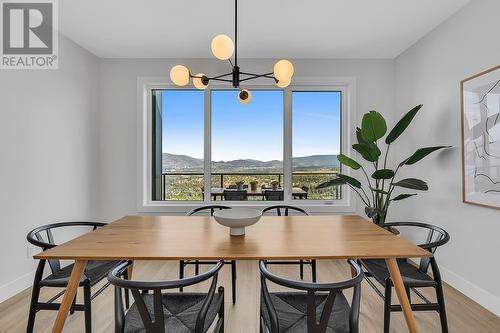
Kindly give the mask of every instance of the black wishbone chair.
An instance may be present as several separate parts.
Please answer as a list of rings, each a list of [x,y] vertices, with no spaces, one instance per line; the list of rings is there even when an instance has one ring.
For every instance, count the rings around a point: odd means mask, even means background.
[[[305,210],[299,207],[292,206],[288,205],[276,205],[265,208],[262,212],[263,216],[267,213],[274,212],[278,216],[289,216],[289,212],[295,212],[302,215],[309,216],[309,213]],[[303,279],[304,277],[304,264],[311,265],[312,277],[312,281],[316,283],[316,275],[317,277],[316,268],[316,260],[311,260],[289,261],[277,261],[268,261],[267,263],[268,265],[272,264],[291,265],[300,265],[300,278]]]
[[[398,259],[398,264],[409,300],[413,311],[437,311],[440,316],[441,327],[443,333],[448,333],[448,328],[442,282],[439,269],[435,257],[429,258],[421,258],[418,266],[417,266],[405,259]],[[384,260],[368,259],[357,260],[365,270],[365,279],[384,301],[384,332],[388,333],[390,329],[390,315],[392,311],[402,311],[401,305],[391,305],[391,296],[393,284]],[[437,248],[447,243],[450,238],[449,234],[442,228],[428,224],[413,222],[396,222],[379,225],[387,229],[394,227],[401,231],[406,228],[410,228],[413,231],[425,231],[426,235],[426,240],[418,246],[434,254]],[[431,287],[435,289],[437,298],[437,303],[433,303],[417,290],[424,287]],[[411,290],[420,298],[423,303],[412,303],[411,300]],[[375,285],[375,281],[382,285],[384,289],[384,293]],[[433,276],[428,275],[428,269],[431,265]]]
[[[202,333],[207,332],[218,317],[215,327],[212,332],[224,333],[224,287],[217,288],[218,273],[224,264],[223,260],[219,262],[207,272],[195,276],[177,280],[165,281],[138,281],[121,279],[120,275],[125,272],[130,262],[124,262],[114,269],[108,276],[108,281],[115,286],[115,333],[134,333],[138,332],[153,333]],[[171,293],[162,293],[162,290],[167,290],[185,287],[200,283],[212,279],[208,293],[177,292]],[[131,290],[135,302],[125,314],[122,300],[122,289]],[[152,290],[153,294],[141,292],[145,290]]]
[[[46,302],[39,302],[40,288],[45,287],[66,288],[73,268],[73,264],[63,267],[59,260],[47,260],[40,260],[35,274],[33,286],[27,328],[27,333],[33,332],[36,314],[40,310],[58,310],[61,303],[53,303],[59,298],[64,295],[64,290],[58,293]],[[106,277],[109,272],[121,262],[119,261],[89,261],[78,286],[83,287],[84,296],[84,300],[83,304],[76,304],[76,295],[69,313],[74,313],[74,311],[84,311],[85,317],[85,332],[88,333],[92,332],[91,315],[91,301],[101,293],[110,283],[105,284],[92,295],[90,288]],[[90,227],[94,230],[107,224],[103,223],[95,222],[63,222],[40,226],[30,231],[27,236],[28,242],[39,247],[44,251],[57,246],[54,239],[53,230],[56,229],[76,227]],[[51,272],[47,277],[43,278],[46,261],[48,262]],[[125,295],[127,307],[128,307],[128,293]],[[122,273],[125,278],[129,277],[126,271]]]
[[[199,265],[214,265],[219,261],[212,261],[202,260],[204,261],[196,260],[179,260],[179,278],[184,278],[184,268],[186,265],[195,264],[195,275],[199,275]],[[209,205],[205,206],[199,207],[187,213],[187,216],[192,216],[209,212],[212,217],[216,210],[231,209],[231,207],[219,205]],[[230,261],[225,261],[225,264],[231,265],[232,296],[232,301],[234,305],[236,301],[236,263],[235,259]],[[179,290],[182,292],[182,288]]]
[[[353,277],[348,280],[332,283],[314,283],[290,280],[273,274],[267,269],[265,260],[259,262],[261,277],[261,288],[260,333],[290,333],[294,332],[321,333],[332,332],[341,333],[358,333],[359,312],[361,291],[361,282],[363,278],[363,273],[356,261],[348,260],[355,273]],[[298,290],[298,292],[269,292],[266,279],[281,286]],[[350,306],[342,291],[353,287],[353,295]]]

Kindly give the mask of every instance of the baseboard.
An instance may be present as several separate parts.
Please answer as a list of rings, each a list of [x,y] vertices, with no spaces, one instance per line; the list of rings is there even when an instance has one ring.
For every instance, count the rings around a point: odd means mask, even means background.
[[[16,279],[0,287],[0,303],[8,299],[24,290],[32,285],[33,281],[34,271],[27,273]]]
[[[443,281],[459,291],[497,316],[500,316],[500,298],[483,289],[460,276],[448,269],[440,265],[439,269],[441,273]]]

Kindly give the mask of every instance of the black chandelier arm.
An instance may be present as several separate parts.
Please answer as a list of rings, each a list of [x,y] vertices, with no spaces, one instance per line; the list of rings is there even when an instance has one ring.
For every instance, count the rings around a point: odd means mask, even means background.
[[[241,81],[239,82],[251,80],[259,78],[269,78],[274,80],[277,81],[275,77],[274,78],[272,71],[271,73],[261,74],[257,74],[242,72],[239,73],[245,75],[249,75],[251,76],[243,79],[238,80]]]
[[[213,77],[208,77],[209,80],[214,80],[225,77],[226,76],[232,75],[232,72],[231,72],[229,73],[228,73],[220,75]]]
[[[215,81],[226,82],[233,83],[233,81],[228,79],[213,78],[209,78],[209,81]]]
[[[226,80],[220,79],[227,76],[232,75],[232,73],[225,73],[227,74],[223,74],[213,77],[209,77],[205,75],[205,77],[209,80],[220,81],[233,82],[230,80]],[[201,79],[204,77],[202,76],[198,76],[190,74],[191,79],[192,78],[196,78]]]

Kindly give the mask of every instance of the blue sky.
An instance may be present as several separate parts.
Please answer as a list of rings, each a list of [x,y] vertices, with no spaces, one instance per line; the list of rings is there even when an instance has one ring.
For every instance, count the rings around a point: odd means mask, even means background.
[[[264,161],[273,160],[283,160],[283,92],[278,90],[266,91],[252,91],[253,99],[249,105],[240,104],[236,97],[237,92],[232,90],[212,90],[212,160],[256,159]],[[340,107],[340,92],[294,92],[292,97],[293,111],[293,157],[339,153]],[[203,122],[204,92],[187,90],[164,90],[162,94],[162,151],[174,154],[181,154],[203,159],[203,145],[204,127]]]

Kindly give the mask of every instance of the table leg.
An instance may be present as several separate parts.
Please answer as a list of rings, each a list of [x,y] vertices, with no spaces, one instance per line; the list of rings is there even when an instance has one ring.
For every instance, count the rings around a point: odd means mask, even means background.
[[[61,333],[66,319],[79,285],[80,280],[85,270],[87,264],[87,260],[76,260],[74,264],[72,272],[60,307],[53,328],[52,333]]]
[[[403,311],[408,328],[411,333],[418,333],[418,331],[416,323],[403,282],[399,268],[396,259],[392,258],[393,259],[385,259],[389,271],[401,306]]]

